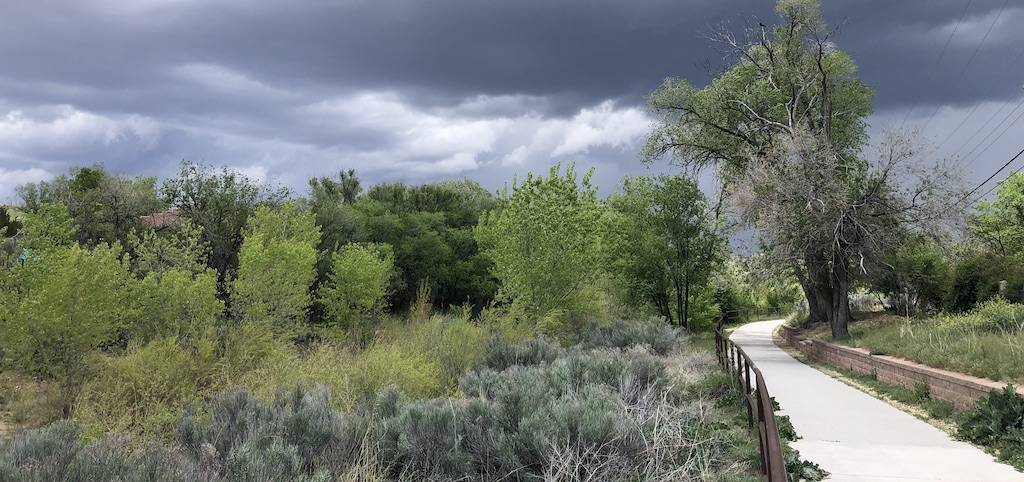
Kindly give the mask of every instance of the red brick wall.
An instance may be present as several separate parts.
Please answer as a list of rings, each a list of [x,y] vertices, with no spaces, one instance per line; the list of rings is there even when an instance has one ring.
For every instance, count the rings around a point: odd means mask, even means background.
[[[813,360],[866,374],[875,374],[878,380],[888,383],[913,388],[920,383],[927,384],[932,398],[950,401],[960,410],[972,408],[977,400],[992,391],[1003,388],[1006,384],[990,380],[930,367],[894,357],[870,354],[867,350],[842,346],[801,336],[794,328],[783,326],[782,333],[786,343],[799,350]],[[1024,388],[1017,388],[1018,393],[1024,396]]]

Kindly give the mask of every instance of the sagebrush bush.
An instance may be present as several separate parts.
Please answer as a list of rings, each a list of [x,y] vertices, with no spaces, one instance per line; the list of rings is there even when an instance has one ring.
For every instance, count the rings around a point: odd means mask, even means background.
[[[680,389],[666,358],[654,354],[649,339],[633,335],[628,342],[617,336],[604,336],[596,349],[564,348],[547,338],[536,338],[517,345],[490,343],[482,357],[459,358],[459,364],[476,364],[459,379],[464,398],[426,398],[442,389],[437,352],[402,353],[401,346],[417,346],[398,337],[372,345],[359,354],[324,345],[303,357],[308,373],[274,376],[273,372],[252,371],[290,388],[260,397],[245,389],[226,390],[202,403],[188,403],[169,445],[147,447],[114,436],[83,444],[78,428],[67,421],[22,434],[0,446],[0,480],[185,480],[192,481],[251,480],[453,480],[510,481],[563,480],[654,481],[708,479],[729,455],[730,439],[719,434],[721,425],[711,422],[707,393]],[[325,386],[307,390],[302,385],[328,369],[330,360],[338,361],[335,367],[352,402],[336,403]],[[136,362],[164,354],[170,363],[187,363],[172,341],[139,349]],[[467,327],[446,321],[410,330],[411,341],[440,329],[454,343]],[[124,383],[139,384],[135,370],[121,370],[129,375]],[[691,356],[710,373],[714,365]],[[170,375],[157,373],[157,381]]]
[[[505,338],[498,336],[491,337],[488,341],[483,356],[483,365],[494,370],[503,370],[516,365],[527,366],[553,362],[557,358],[566,352],[556,341],[542,335],[518,344],[510,344]]]
[[[605,324],[596,324],[585,329],[577,337],[577,343],[583,348],[605,347],[618,348],[624,348],[636,345],[646,345],[655,353],[666,356],[682,342],[682,336],[677,329],[658,320],[649,319],[640,321],[618,321]]]

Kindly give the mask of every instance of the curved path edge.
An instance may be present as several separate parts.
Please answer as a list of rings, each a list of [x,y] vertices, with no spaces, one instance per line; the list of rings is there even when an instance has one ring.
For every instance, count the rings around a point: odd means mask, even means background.
[[[805,459],[813,461],[832,474],[828,481],[921,481],[995,482],[1024,481],[1024,475],[1010,466],[995,461],[992,456],[969,444],[954,440],[943,431],[911,415],[825,374],[799,361],[774,344],[773,333],[782,320],[749,323],[734,331],[730,338],[742,348],[763,373],[769,393],[780,403],[781,414],[788,415],[801,439],[791,444]]]

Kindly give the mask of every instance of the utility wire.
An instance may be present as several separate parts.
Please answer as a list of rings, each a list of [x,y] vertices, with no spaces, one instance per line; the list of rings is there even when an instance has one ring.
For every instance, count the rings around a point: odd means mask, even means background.
[[[1013,121],[1006,125],[1001,132],[986,145],[984,149],[974,156],[968,164],[972,163],[982,156],[992,148],[998,140],[1002,138],[1024,115],[1024,111],[1021,111]],[[983,145],[984,145],[986,140],[1002,126],[1003,121],[987,134],[977,146],[965,155],[965,158],[969,157],[976,150]],[[1024,103],[1023,101],[1011,113],[1011,114],[1021,107]]]
[[[955,82],[958,84],[962,79],[986,42],[998,21],[1004,12],[1010,0],[1004,0],[1004,2],[998,13],[989,26],[984,36],[978,44],[967,62]],[[936,107],[926,121],[922,126],[922,130],[926,129],[942,106],[941,104],[936,106]]]
[[[1012,103],[1002,103],[998,109],[970,136],[948,157],[952,158],[957,156],[962,150],[973,142],[978,135],[985,131],[989,124],[1003,112]],[[997,130],[1024,104],[1024,97],[1023,95],[1017,105],[999,121],[993,129],[988,131],[990,133],[982,137],[982,142],[993,130]],[[969,151],[964,155],[969,155],[977,146]]]
[[[1024,155],[1024,148],[1003,165],[985,180],[961,198],[957,203],[958,204],[964,201],[970,197],[1014,162],[1022,155]],[[978,201],[976,200],[970,204]]]
[[[969,0],[946,40],[934,64],[930,70],[930,74],[925,81],[926,84],[931,84],[940,65],[951,42],[974,0]],[[921,102],[917,101],[907,113],[901,123],[901,129],[913,112]]]
[[[984,193],[976,198],[967,205],[972,206],[977,203],[983,199],[991,193],[997,188],[1001,186],[1005,181],[1016,174],[1020,173],[1024,168],[1024,164],[1016,169],[1004,178],[991,187]]]

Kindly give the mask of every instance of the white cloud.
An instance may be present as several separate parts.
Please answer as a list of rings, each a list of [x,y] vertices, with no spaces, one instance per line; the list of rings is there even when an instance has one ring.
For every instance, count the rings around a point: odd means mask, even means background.
[[[134,115],[114,118],[79,110],[70,105],[57,105],[36,108],[29,110],[12,110],[0,117],[0,148],[9,157],[20,157],[33,159],[48,158],[53,153],[77,148],[87,145],[99,145],[107,147],[124,142],[136,143],[142,148],[150,148],[158,141],[160,134],[159,124],[150,118]]]
[[[178,160],[187,159],[226,165],[255,180],[276,183],[302,191],[309,176],[330,174],[342,168],[354,168],[370,178],[398,179],[413,182],[472,174],[476,177],[505,176],[511,171],[544,169],[552,162],[570,160],[584,162],[593,149],[618,149],[631,157],[652,121],[641,109],[606,101],[582,109],[567,117],[544,116],[535,108],[547,101],[529,96],[474,96],[445,108],[421,107],[390,91],[366,91],[307,101],[294,97],[285,100],[293,106],[262,130],[244,122],[226,122],[218,118],[168,118],[163,125],[147,117],[106,115],[86,111],[67,105],[0,111],[0,167],[40,167],[55,172],[77,165],[109,161],[115,153],[120,162],[143,167],[142,172],[169,174]],[[178,72],[211,89],[260,89],[271,88],[219,68],[194,65]],[[159,142],[159,150],[145,150]],[[270,128],[284,122],[280,129]]]
[[[584,108],[567,123],[562,142],[552,152],[553,157],[585,153],[591,148],[600,146],[621,147],[631,144],[649,131],[652,121],[642,110],[632,107],[618,110],[612,101],[606,101],[593,108]]]
[[[53,177],[52,173],[40,168],[14,169],[7,169],[0,167],[0,203],[9,202],[13,201],[15,187],[25,183],[42,181]]]
[[[652,121],[641,109],[634,107],[619,108],[611,100],[581,110],[570,118],[542,117],[530,110],[511,115],[513,104],[538,104],[538,99],[523,96],[473,97],[450,109],[436,110],[419,109],[405,102],[397,94],[386,92],[363,92],[354,95],[321,101],[301,109],[301,114],[321,127],[358,128],[375,132],[390,140],[392,144],[381,149],[351,153],[347,159],[362,159],[373,169],[407,168],[417,173],[457,174],[479,168],[481,158],[486,155],[499,160],[502,165],[525,165],[531,162],[546,164],[567,156],[584,155],[595,147],[630,148],[648,131]],[[484,116],[488,112],[499,112],[495,115]]]

